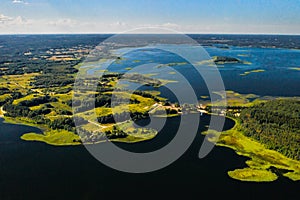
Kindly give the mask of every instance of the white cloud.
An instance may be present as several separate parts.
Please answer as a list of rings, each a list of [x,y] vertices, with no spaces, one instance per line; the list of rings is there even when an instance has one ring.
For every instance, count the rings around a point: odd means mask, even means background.
[[[177,24],[168,22],[169,23],[165,23],[159,26],[161,26],[162,27],[174,29],[178,29],[182,27],[181,26]]]
[[[3,23],[4,22],[13,20],[14,19],[10,17],[2,14],[0,14],[0,23]]]
[[[18,16],[12,20],[11,23],[11,24],[18,25],[27,25],[31,24],[31,20],[28,20],[23,17],[19,16]]]
[[[122,26],[126,26],[128,25],[124,22],[117,21],[117,22],[109,24],[111,25],[109,26],[118,27]]]
[[[27,4],[25,5],[29,4],[29,3],[23,0],[12,0],[12,3],[17,4]]]
[[[68,26],[70,27],[78,25],[78,22],[75,20],[74,20],[67,18],[62,18],[64,19],[60,19],[52,21],[47,22],[46,24],[52,26]]]
[[[20,16],[14,17],[15,18],[7,16],[6,16],[2,14],[0,14],[0,23],[2,23],[2,24],[7,26],[14,25],[28,25],[30,22],[30,20],[26,20],[26,19]]]
[[[282,33],[286,34],[291,33],[300,33],[300,26],[296,26],[292,27],[288,25],[284,26],[274,25],[262,25],[219,23],[214,24],[206,22],[200,22],[196,24],[178,24],[169,22],[157,24],[150,24],[134,23],[119,21],[105,21],[99,20],[91,21],[68,18],[44,19],[32,18],[34,19],[26,18],[19,16],[11,17],[4,14],[0,14],[0,34],[17,34],[22,33],[26,34],[35,33],[123,33],[128,31],[131,33],[169,33],[173,30],[178,33]]]

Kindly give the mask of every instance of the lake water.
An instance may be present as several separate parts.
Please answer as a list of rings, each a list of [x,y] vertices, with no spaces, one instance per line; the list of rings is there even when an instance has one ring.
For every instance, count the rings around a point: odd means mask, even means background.
[[[7,124],[0,121],[0,199],[100,199],[117,196],[128,197],[136,196],[141,198],[150,197],[157,199],[163,196],[185,195],[188,200],[194,195],[199,199],[210,197],[214,199],[220,195],[224,198],[237,199],[257,199],[262,196],[277,199],[295,199],[294,196],[299,194],[300,183],[291,181],[283,176],[271,183],[251,183],[234,180],[228,177],[227,171],[244,167],[247,158],[238,155],[231,149],[216,146],[211,153],[203,159],[198,159],[198,153],[204,137],[199,133],[190,148],[175,162],[162,170],[144,174],[129,174],[114,170],[102,164],[92,157],[83,146],[65,147],[55,147],[43,143],[22,141],[20,137],[23,133],[30,132],[42,133],[39,129],[27,126]],[[249,65],[229,64],[219,68],[227,90],[232,90],[242,93],[254,93],[260,95],[299,96],[300,72],[289,68],[300,66],[300,51],[296,50],[251,48],[252,47],[231,47],[227,49],[212,47],[205,47],[211,56],[218,55],[237,57],[244,61],[251,62]],[[109,67],[111,71],[126,72],[126,67],[133,67],[150,61],[164,63],[183,61],[166,53],[150,49],[148,53],[141,52],[125,55],[126,59]],[[121,147],[136,152],[143,152],[158,149],[168,143],[174,136],[179,118],[169,118],[165,127],[154,140],[133,144],[116,144]],[[193,77],[193,72],[188,65],[174,66],[174,68],[186,75],[199,95],[207,95],[207,90],[202,80]],[[209,121],[209,116],[203,116],[199,126],[199,132],[204,130]],[[175,101],[175,97],[164,87],[160,87],[161,94]],[[241,73],[256,69],[265,69],[263,73],[253,73],[246,76],[240,76]],[[162,73],[153,77],[172,79],[172,74]],[[227,118],[224,129],[228,129],[233,126],[233,122]],[[153,73],[150,68],[146,73]],[[147,86],[142,89],[152,89]]]
[[[200,146],[204,138],[201,134],[197,135],[193,143],[180,159],[169,166],[158,171],[144,174],[130,174],[116,171],[100,163],[89,154],[83,146],[67,147],[56,147],[36,142],[26,142],[19,139],[20,135],[26,132],[40,132],[37,128],[25,126],[8,124],[1,122],[0,127],[1,137],[0,160],[0,199],[101,199],[108,196],[133,195],[147,195],[147,197],[154,197],[178,194],[196,195],[200,197],[217,196],[221,193],[227,196],[234,196],[239,197],[247,195],[241,199],[251,198],[256,199],[257,195],[262,196],[267,195],[277,197],[285,197],[297,194],[300,184],[281,177],[277,181],[270,183],[247,183],[230,179],[227,175],[228,170],[245,167],[246,158],[238,155],[231,149],[216,146],[211,153],[203,159],[197,158]],[[178,118],[169,118],[165,127],[155,139],[137,144],[117,144],[122,148],[136,152],[145,152],[161,148],[173,138],[178,124]],[[209,123],[209,116],[203,116],[200,121],[199,132]],[[235,122],[226,119],[225,129],[231,128]]]

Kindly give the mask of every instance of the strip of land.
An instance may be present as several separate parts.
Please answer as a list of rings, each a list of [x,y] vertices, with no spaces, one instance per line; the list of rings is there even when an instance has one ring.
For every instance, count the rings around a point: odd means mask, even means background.
[[[296,181],[300,180],[300,165],[298,149],[299,149],[299,140],[298,127],[299,115],[297,115],[300,100],[297,98],[278,98],[274,100],[253,103],[250,107],[244,107],[235,105],[235,107],[230,109],[226,109],[227,117],[235,121],[235,125],[232,129],[222,132],[210,130],[203,133],[209,135],[209,140],[219,146],[223,146],[235,150],[237,154],[245,156],[249,158],[246,162],[248,167],[241,169],[233,169],[227,173],[232,178],[243,181],[267,182],[276,180],[280,176],[285,176],[292,180]],[[264,115],[270,109],[276,114]],[[255,117],[250,117],[254,113],[258,114],[257,122]],[[280,119],[285,119],[287,116],[290,121],[283,121]],[[286,109],[295,110],[287,113]],[[281,120],[281,122],[275,120]],[[281,107],[277,105],[282,105]],[[248,116],[250,121],[248,121]]]

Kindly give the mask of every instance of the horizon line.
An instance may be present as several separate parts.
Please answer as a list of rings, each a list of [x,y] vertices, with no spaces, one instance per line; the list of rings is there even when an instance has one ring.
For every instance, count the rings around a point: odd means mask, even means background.
[[[1,36],[8,35],[138,35],[136,34],[143,35],[182,35],[180,34],[187,35],[233,35],[269,35],[288,36],[300,36],[300,33],[224,33],[218,32],[212,33],[214,32],[209,33],[201,32],[179,33],[143,33],[145,32],[137,33],[127,33],[121,32],[123,33],[117,32],[113,33],[105,32],[93,32],[87,33],[89,32],[83,33],[80,32],[76,33],[65,32],[50,33],[46,33],[40,32],[42,33],[0,33]]]

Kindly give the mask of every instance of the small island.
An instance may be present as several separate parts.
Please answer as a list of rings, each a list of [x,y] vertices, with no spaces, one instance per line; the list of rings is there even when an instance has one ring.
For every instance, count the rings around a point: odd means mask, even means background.
[[[247,71],[239,75],[244,76],[251,74],[252,73],[256,73],[265,72],[265,70],[263,69],[257,69],[255,70]]]
[[[214,56],[213,59],[214,63],[218,65],[221,64],[221,65],[223,64],[227,64],[229,63],[231,64],[235,63],[233,64],[238,63],[243,63],[242,61],[236,58],[223,56]]]

